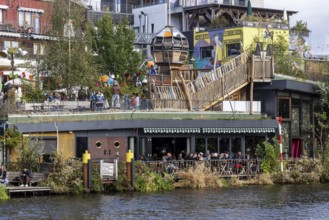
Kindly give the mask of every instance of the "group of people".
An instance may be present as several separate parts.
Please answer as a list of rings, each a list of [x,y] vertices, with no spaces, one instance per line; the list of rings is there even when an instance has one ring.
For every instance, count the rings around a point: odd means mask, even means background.
[[[22,172],[21,172],[19,177],[18,177],[20,182],[20,186],[23,187],[28,187],[30,184],[32,177],[31,172],[26,168],[24,168]],[[0,167],[0,184],[6,186],[9,182],[7,178],[7,171],[3,163],[2,163]]]
[[[208,153],[198,152],[185,154],[185,151],[181,151],[177,156],[177,157],[172,154],[171,152],[167,152],[164,150],[165,151],[160,153],[162,153],[162,160],[164,161],[179,160],[177,161],[188,160],[227,160],[232,159],[236,160],[241,159],[248,159],[242,155],[241,151],[239,151],[235,153],[229,154],[228,150],[222,153],[215,153],[217,152],[212,153]],[[144,156],[139,157],[141,160],[146,161],[150,159]]]

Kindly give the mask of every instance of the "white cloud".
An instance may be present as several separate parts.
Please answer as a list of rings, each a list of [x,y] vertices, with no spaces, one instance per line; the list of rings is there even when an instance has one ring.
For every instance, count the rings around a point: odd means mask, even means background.
[[[308,28],[312,31],[311,34],[310,42],[312,45],[313,53],[318,53],[329,54],[329,47],[327,46],[329,43],[329,28],[327,28],[329,21],[329,15],[328,11],[329,5],[329,1],[325,0],[265,0],[265,8],[279,9],[283,9],[285,8],[290,11],[298,11],[298,13],[289,18],[292,20],[290,22],[291,26],[295,25],[296,21],[301,20],[308,23]]]

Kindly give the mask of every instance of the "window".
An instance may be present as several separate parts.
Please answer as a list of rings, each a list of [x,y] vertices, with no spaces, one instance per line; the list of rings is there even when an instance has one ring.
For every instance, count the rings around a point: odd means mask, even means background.
[[[201,59],[209,58],[213,58],[212,57],[214,49],[213,47],[204,47],[200,48]]]
[[[279,116],[283,118],[281,119],[290,119],[291,103],[291,99],[289,98],[279,98]]]
[[[115,0],[115,12],[121,12],[121,0]]]
[[[14,41],[4,41],[4,47],[5,49],[12,48],[19,48],[19,43]]]
[[[39,33],[40,33],[40,18],[38,13],[34,13],[27,11],[19,11],[19,27],[25,28],[23,29],[25,30],[29,28],[32,28],[32,31],[30,32]]]
[[[240,53],[240,43],[236,44],[231,44],[227,45],[227,54],[228,56],[239,55]]]
[[[38,43],[34,43],[33,46],[33,54],[36,55],[43,55],[44,53],[44,49],[46,47],[42,44]]]

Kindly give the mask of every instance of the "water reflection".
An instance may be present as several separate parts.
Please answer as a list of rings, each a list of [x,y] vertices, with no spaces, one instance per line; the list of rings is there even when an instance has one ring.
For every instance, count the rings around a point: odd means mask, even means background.
[[[0,203],[0,208],[1,212],[0,219],[77,219],[81,220],[86,219],[326,219],[329,213],[327,210],[329,206],[329,185],[313,185],[301,186],[297,185],[277,186],[255,186],[210,190],[186,190],[181,189],[169,192],[153,193],[140,193],[101,195],[61,196],[51,196],[24,198],[14,198],[8,201]]]

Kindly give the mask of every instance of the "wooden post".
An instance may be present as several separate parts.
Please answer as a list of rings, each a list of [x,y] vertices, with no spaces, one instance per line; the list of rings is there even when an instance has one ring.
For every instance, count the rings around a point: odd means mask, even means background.
[[[252,58],[250,64],[251,62],[251,68],[249,68],[250,84],[250,115],[252,115],[253,109],[253,104],[252,106],[253,100],[253,95],[254,83],[253,78],[254,80],[254,55],[252,55]]]
[[[187,90],[185,83],[184,77],[181,75],[180,75],[181,77],[183,90],[187,98],[188,106],[188,110],[191,111],[192,111],[192,100],[191,102],[190,97]]]
[[[89,182],[88,179],[89,175],[88,174],[88,162],[90,159],[90,153],[89,155],[88,151],[87,149],[83,155],[83,176],[84,184],[85,192],[89,192],[88,183]]]
[[[128,150],[127,154],[126,152],[126,164],[127,176],[129,180],[131,183],[131,184],[133,183],[132,168],[133,152],[132,154],[131,150]],[[133,188],[132,184],[131,187]]]

